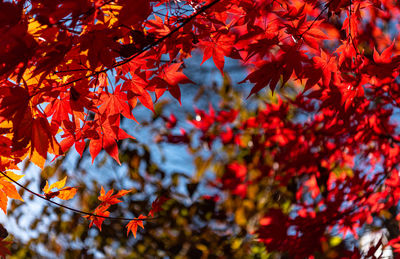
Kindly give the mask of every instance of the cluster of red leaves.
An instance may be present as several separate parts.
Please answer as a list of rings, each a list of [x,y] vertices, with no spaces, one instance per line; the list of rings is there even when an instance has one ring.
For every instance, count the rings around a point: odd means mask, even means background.
[[[98,227],[101,232],[103,221],[109,217],[111,213],[107,210],[111,207],[109,206],[122,202],[120,198],[131,192],[127,190],[121,190],[114,194],[113,188],[106,193],[102,185],[100,195],[98,198],[101,202],[95,209],[91,215],[83,216],[91,221],[89,227],[93,227],[93,224]],[[140,215],[139,217],[131,219],[126,226],[127,230],[127,236],[131,231],[136,239],[136,235],[138,226],[144,228],[143,221],[148,219],[148,216]],[[161,206],[169,199],[163,196],[162,196],[156,199],[152,204],[152,208],[148,214],[149,217],[153,218],[155,214],[161,210]]]
[[[100,196],[97,198],[102,202],[95,209],[92,215],[83,216],[85,217],[92,221],[91,222],[89,226],[90,228],[94,223],[101,231],[101,227],[104,220],[108,217],[110,213],[108,210],[110,206],[118,203],[123,202],[122,201],[118,199],[124,196],[130,192],[130,191],[126,190],[122,190],[116,193],[117,194],[112,194],[114,193],[113,189],[109,191],[106,193],[103,187],[101,187]],[[102,217],[97,217],[97,216],[101,216]]]
[[[341,93],[341,102],[347,108],[353,104],[352,100],[363,96],[363,84],[372,77],[376,79],[393,77],[400,58],[390,56],[393,51],[393,45],[380,55],[374,50],[373,58],[366,55],[367,47],[362,51],[354,47],[367,36],[367,25],[379,30],[375,25],[362,23],[361,12],[369,12],[376,17],[391,16],[392,9],[389,1],[354,2],[350,5],[335,0],[319,4],[315,1],[293,1],[289,2],[271,1],[192,1],[187,4],[193,7],[212,5],[212,11],[207,9],[184,26],[180,27],[185,18],[168,13],[164,19],[158,16],[149,18],[155,5],[149,0],[138,1],[133,5],[127,1],[108,2],[83,0],[72,0],[67,2],[25,1],[1,2],[2,17],[1,26],[3,48],[0,54],[1,73],[0,110],[1,121],[8,122],[2,128],[3,134],[9,134],[11,153],[20,152],[20,158],[27,153],[36,164],[42,167],[48,152],[60,155],[74,144],[80,154],[85,147],[85,141],[89,140],[89,149],[93,160],[103,148],[118,162],[117,140],[132,137],[120,128],[120,115],[133,120],[132,111],[138,100],[149,109],[153,109],[153,101],[149,92],[154,92],[157,99],[167,90],[179,101],[181,97],[178,84],[191,82],[180,70],[183,59],[189,57],[194,49],[201,49],[204,54],[203,62],[212,57],[218,69],[223,71],[225,57],[238,59],[253,67],[253,71],[244,79],[256,84],[250,93],[254,93],[267,86],[274,90],[279,81],[282,86],[290,79],[306,81],[306,89],[315,88],[314,94],[318,94],[320,88],[330,88]],[[323,13],[328,8],[327,13],[339,15],[350,7],[351,15],[341,24],[333,24]],[[324,40],[330,40],[332,44],[342,43],[334,50],[321,48]],[[115,79],[109,80],[105,73],[115,69]],[[170,61],[162,65],[161,58],[167,53]],[[58,144],[54,136],[60,132],[62,141]],[[369,37],[368,48],[373,49],[373,37]],[[143,12],[135,14],[135,6],[140,6]],[[340,31],[346,32],[347,37],[340,37]]]
[[[163,45],[158,50],[142,51],[177,26],[177,21],[164,21],[159,17],[146,21],[154,7],[150,0],[136,1],[134,5],[128,1],[105,2],[101,1],[77,0],[79,1],[30,1],[0,2],[1,18],[0,25],[2,48],[0,55],[0,122],[8,122],[1,125],[1,133],[8,138],[8,149],[1,153],[14,161],[17,154],[21,159],[27,154],[38,166],[43,167],[48,152],[59,156],[75,144],[76,149],[81,155],[85,147],[85,141],[89,140],[89,150],[94,159],[103,148],[119,163],[117,141],[126,138],[132,138],[120,126],[120,115],[133,120],[132,110],[137,104],[137,99],[146,107],[153,110],[153,99],[149,92],[154,92],[157,99],[167,90],[180,101],[180,92],[178,84],[192,82],[180,71],[182,62],[176,62],[172,56],[170,62],[160,65]],[[106,72],[110,70],[115,70],[116,78],[109,81]],[[62,140],[59,144],[55,138],[58,133]],[[140,55],[132,59],[124,59],[133,55]]]
[[[272,91],[289,83],[298,85],[300,93],[292,104],[313,115],[308,122],[297,123],[284,119],[288,112],[288,104],[269,105],[256,116],[245,121],[237,129],[260,128],[266,132],[262,139],[255,137],[250,147],[227,125],[222,133],[224,143],[232,143],[255,150],[271,149],[278,169],[261,168],[265,175],[273,176],[284,186],[294,177],[303,179],[304,186],[298,190],[299,210],[295,218],[287,217],[287,224],[295,227],[297,235],[279,234],[283,243],[267,238],[274,231],[260,229],[259,234],[270,250],[283,250],[308,256],[314,248],[309,245],[320,242],[326,228],[339,224],[341,232],[355,231],[356,227],[372,221],[371,215],[395,205],[399,201],[397,174],[400,139],[396,132],[396,125],[390,118],[400,102],[399,73],[399,35],[387,29],[393,24],[397,27],[400,8],[394,1],[384,0],[323,1],[311,0],[201,0],[181,1],[165,0],[115,1],[93,0],[17,0],[12,2],[0,0],[0,7],[0,64],[0,119],[1,157],[0,170],[12,169],[27,156],[36,164],[43,167],[47,154],[60,155],[74,145],[81,155],[88,141],[93,160],[103,149],[119,163],[117,141],[132,137],[121,129],[121,115],[129,119],[134,119],[132,112],[138,101],[153,111],[153,103],[167,91],[180,102],[181,94],[178,85],[191,82],[181,71],[183,62],[195,49],[203,52],[203,62],[211,57],[217,68],[223,73],[225,57],[236,59],[248,66],[250,72],[244,80],[254,84],[250,94],[254,94],[268,86]],[[218,134],[208,134],[211,125],[219,116],[210,111],[208,115],[200,113],[201,122],[192,122],[208,136],[207,142],[212,143]],[[105,199],[95,214],[108,215],[107,208],[117,199],[111,192],[100,196]],[[224,186],[244,197],[246,182],[239,184],[222,179]],[[241,180],[246,173],[239,164],[231,164],[226,170]],[[343,172],[336,173],[333,167],[352,168],[351,177]],[[273,221],[280,212],[270,212],[276,216],[267,216],[263,226]],[[165,15],[157,15],[153,12],[162,6],[168,9]],[[313,203],[301,199],[310,190]],[[370,166],[355,165],[357,158]],[[101,226],[100,218],[93,218],[94,225]],[[383,181],[384,188],[376,188],[378,180]],[[187,137],[172,139],[177,142],[187,141]],[[6,192],[8,197],[17,197],[13,191]],[[138,228],[133,222],[127,230]],[[375,164],[381,165],[383,169],[379,171]],[[234,113],[225,118],[235,118]],[[353,202],[351,209],[345,205]]]

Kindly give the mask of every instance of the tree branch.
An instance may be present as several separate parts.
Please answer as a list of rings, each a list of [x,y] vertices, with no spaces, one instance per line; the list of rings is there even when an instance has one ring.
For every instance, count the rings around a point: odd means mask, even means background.
[[[0,171],[0,172],[3,176],[7,178],[15,184],[32,194],[57,206],[61,207],[79,214],[83,214],[85,215],[103,218],[113,220],[126,220],[133,221],[131,220],[142,221],[147,221],[157,219],[160,217],[143,218],[141,219],[134,218],[114,217],[98,215],[92,213],[79,210],[56,202],[52,200],[48,199],[44,196],[33,191],[17,182],[6,174],[4,172]]]

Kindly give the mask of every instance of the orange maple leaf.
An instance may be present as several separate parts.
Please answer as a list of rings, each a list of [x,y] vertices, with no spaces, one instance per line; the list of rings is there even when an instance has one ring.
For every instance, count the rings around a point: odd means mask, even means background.
[[[16,188],[10,181],[10,180],[3,176],[1,177],[0,178],[0,208],[3,210],[6,215],[7,213],[7,208],[8,198],[17,199],[23,201],[23,200],[16,189]],[[17,175],[11,172],[5,172],[9,177],[16,181],[20,179],[24,175]]]
[[[114,190],[112,189],[106,193],[105,192],[105,191],[102,185],[100,193],[101,195],[97,198],[102,202],[100,206],[117,204],[121,202],[122,201],[117,198],[122,198],[120,197],[124,196],[130,192],[132,191],[128,190],[121,190],[115,194],[113,195]]]
[[[90,229],[93,225],[93,224],[97,226],[101,232],[102,228],[102,224],[105,219],[105,217],[108,217],[110,213],[110,212],[106,210],[108,209],[110,205],[102,206],[101,205],[97,207],[94,212],[93,215],[87,215],[82,217],[87,218],[92,222],[90,222],[89,227]],[[103,217],[98,217],[98,216],[102,216]]]
[[[54,183],[49,186],[48,180],[47,182],[46,180],[46,184],[43,190],[46,198],[49,199],[56,197],[57,197],[63,200],[67,200],[72,199],[75,195],[77,191],[77,188],[71,187],[64,187],[67,179],[67,177],[64,177],[63,179]],[[55,188],[60,190],[54,192],[50,191]]]
[[[106,210],[112,205],[115,204],[122,202],[117,198],[119,198],[132,191],[124,190],[122,190],[113,195],[114,190],[112,189],[106,193],[103,187],[103,185],[101,188],[100,195],[98,198],[101,202],[102,203],[98,206],[96,208],[92,215],[87,215],[83,217],[90,219],[88,220],[92,220],[89,226],[90,228],[94,224],[98,227],[101,232],[101,226],[106,217],[108,217],[110,213],[110,212]],[[103,217],[98,217],[101,216]]]
[[[148,217],[141,215],[137,218],[135,218],[126,225],[127,231],[127,235],[128,237],[130,230],[136,239],[137,227],[139,226],[144,229],[143,222],[144,221],[139,219],[145,219]]]

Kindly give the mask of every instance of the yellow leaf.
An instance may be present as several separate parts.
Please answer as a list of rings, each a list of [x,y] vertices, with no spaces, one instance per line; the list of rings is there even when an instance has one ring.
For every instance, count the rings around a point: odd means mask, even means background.
[[[52,189],[56,188],[57,189],[62,189],[65,185],[67,178],[67,176],[65,177],[61,180],[54,183],[50,185],[50,186],[49,188],[48,183],[46,180],[46,185],[43,189],[44,194],[45,193],[49,193]]]
[[[56,182],[51,185],[50,186],[50,190],[54,188],[58,189],[62,189],[65,185],[67,178],[67,176],[65,177],[61,180]]]
[[[46,184],[43,190],[47,199],[51,199],[52,198],[57,197],[63,200],[67,200],[72,199],[75,195],[77,191],[77,188],[66,186],[68,187],[64,187],[66,183],[67,177],[67,176],[61,180],[54,183],[49,186],[48,180],[47,182],[46,180]],[[53,189],[57,189],[59,190],[52,192],[51,190]]]
[[[24,178],[24,175],[18,175],[16,174],[11,171],[7,171],[3,173],[5,174],[13,180],[16,181],[20,180],[23,176]],[[2,178],[1,176],[2,180],[3,180],[11,182],[11,180],[7,179],[9,178],[3,176]]]
[[[49,185],[48,181],[46,179],[46,183],[44,188],[43,189],[44,194],[45,193],[49,193],[50,192]]]
[[[231,245],[232,249],[235,250],[239,249],[241,247],[242,243],[242,239],[237,238],[239,239],[234,239],[234,240]]]
[[[51,138],[48,152],[55,155],[59,155],[63,153],[62,152],[59,144],[55,139],[56,138]],[[60,128],[59,130],[61,130]]]

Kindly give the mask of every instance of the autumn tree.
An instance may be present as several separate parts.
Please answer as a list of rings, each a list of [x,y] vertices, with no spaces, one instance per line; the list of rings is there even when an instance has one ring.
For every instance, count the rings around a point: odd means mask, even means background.
[[[389,244],[397,251],[399,238],[398,211],[400,181],[398,163],[400,138],[397,117],[399,105],[399,4],[395,1],[239,0],[151,1],[36,0],[0,1],[0,103],[1,159],[0,208],[6,213],[9,199],[22,200],[22,191],[57,206],[42,214],[58,213],[59,233],[69,228],[61,222],[75,224],[83,220],[78,214],[83,214],[90,227],[95,226],[106,236],[103,227],[108,224],[109,230],[126,228],[124,232],[136,234],[139,228],[145,227],[139,254],[149,250],[146,234],[155,240],[164,232],[168,239],[185,240],[189,236],[200,238],[165,250],[153,256],[173,256],[175,252],[191,257],[234,255],[237,249],[243,255],[268,253],[290,257],[359,257],[358,247],[345,242],[346,237],[356,241],[361,231],[368,227],[389,229]],[[127,121],[136,121],[134,114],[142,106],[152,112],[150,124],[162,125],[156,139],[159,144],[167,143],[185,146],[194,158],[196,169],[194,174],[174,174],[167,188],[163,183],[165,173],[151,157],[150,147],[127,133]],[[182,69],[189,66],[192,55],[202,57],[202,64],[210,59],[224,79],[212,94],[219,99],[207,108],[198,108],[187,119],[191,126],[179,128],[185,116],[174,116],[185,99],[180,86],[193,87],[197,82]],[[85,172],[79,165],[89,154],[94,164],[103,149],[116,163],[128,166],[124,179],[131,187],[83,183],[69,187],[67,179],[84,178]],[[22,161],[29,161],[42,169],[43,183],[37,191],[20,182]],[[64,155],[74,148],[80,154],[75,171],[67,176],[61,170],[68,162]],[[240,64],[246,72],[242,78],[231,84],[226,67],[228,63]],[[162,104],[167,91],[177,102],[167,115]],[[182,198],[177,180],[186,177],[187,196]],[[200,190],[195,198],[199,184],[224,194],[207,195]],[[384,244],[382,240],[367,252],[371,256]],[[209,233],[218,233],[218,226],[224,226],[226,231],[211,239]],[[86,230],[79,229],[75,237],[85,241]],[[104,247],[110,239],[99,238],[97,247]],[[77,193],[81,201],[66,203],[59,201],[72,199]],[[225,243],[225,248],[215,247],[213,253],[207,249],[218,243]],[[7,254],[6,241],[1,241],[1,254]],[[78,213],[71,219],[66,220],[62,213]],[[157,195],[147,195],[148,187],[156,191]],[[55,174],[58,179],[46,179]]]

